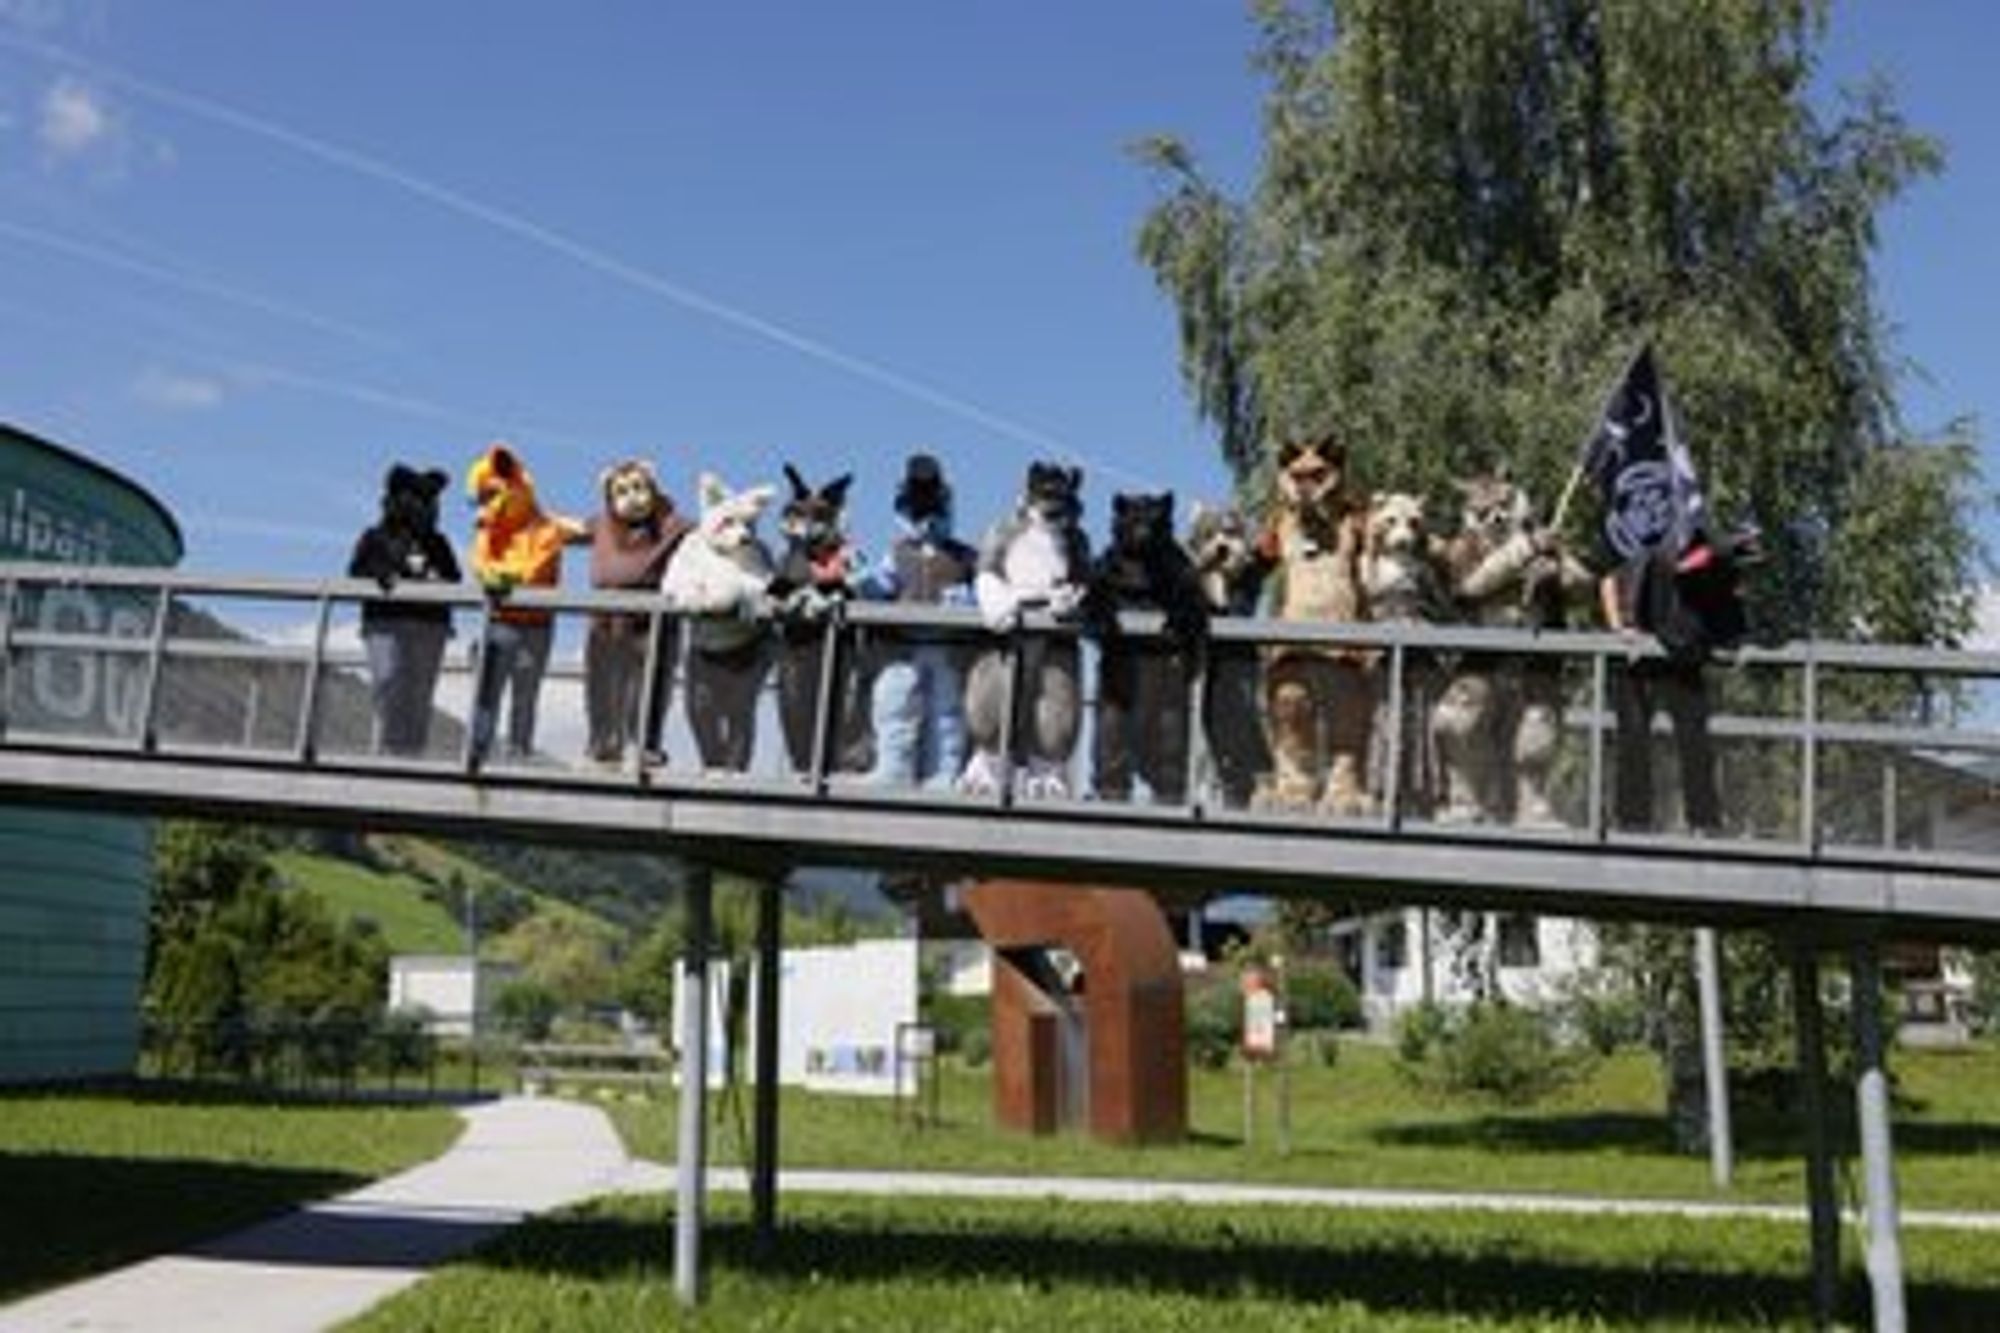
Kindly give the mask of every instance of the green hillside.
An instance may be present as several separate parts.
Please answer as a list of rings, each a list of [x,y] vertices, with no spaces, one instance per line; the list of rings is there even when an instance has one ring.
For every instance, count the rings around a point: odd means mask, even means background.
[[[376,923],[394,954],[462,954],[465,944],[463,931],[441,905],[424,897],[425,882],[407,873],[378,871],[360,863],[317,853],[289,849],[272,853],[271,864],[282,882],[319,897],[341,920],[364,918]]]

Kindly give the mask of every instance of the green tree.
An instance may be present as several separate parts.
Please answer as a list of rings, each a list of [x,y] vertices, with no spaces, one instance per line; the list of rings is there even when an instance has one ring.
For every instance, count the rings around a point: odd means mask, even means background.
[[[1264,155],[1252,189],[1235,199],[1204,176],[1190,147],[1167,135],[1137,145],[1162,187],[1136,247],[1178,315],[1182,379],[1251,506],[1261,499],[1276,442],[1330,429],[1346,441],[1361,481],[1445,498],[1447,479],[1503,463],[1547,506],[1565,481],[1610,381],[1643,339],[1658,347],[1715,510],[1759,525],[1772,556],[1750,593],[1764,633],[1951,644],[1968,631],[1982,554],[1974,534],[1975,440],[1962,422],[1926,439],[1909,431],[1896,409],[1896,367],[1868,274],[1878,215],[1908,184],[1942,166],[1940,145],[1911,129],[1879,83],[1817,104],[1812,95],[1828,0],[1255,0],[1256,63],[1265,80]],[[1656,1038],[1683,1106],[1692,1046],[1686,934],[1651,930],[1620,944],[1621,966],[1659,1002]],[[1757,947],[1731,945],[1732,1031],[1760,1056],[1782,1044],[1781,974]],[[1915,716],[1938,701],[1899,683],[1893,698],[1865,700],[1869,717]],[[1568,515],[1580,536],[1594,505]]]
[[[1164,190],[1140,229],[1137,250],[1177,309],[1184,380],[1248,497],[1256,498],[1274,440],[1330,428],[1347,440],[1364,481],[1443,496],[1445,479],[1504,461],[1546,504],[1561,487],[1606,386],[1641,338],[1657,343],[1717,510],[1758,523],[1775,558],[1756,593],[1761,623],[1782,636],[1814,631],[1898,641],[1952,641],[1968,629],[1977,549],[1969,520],[1974,444],[1962,427],[1934,440],[1913,439],[1896,416],[1893,365],[1867,271],[1879,211],[1911,180],[1940,166],[1939,146],[1908,127],[1881,86],[1850,93],[1829,111],[1810,101],[1826,0],[1534,0],[1472,5],[1440,0],[1259,0],[1257,64],[1266,77],[1264,166],[1248,197],[1232,200],[1202,175],[1189,148],[1168,136],[1138,146]]]

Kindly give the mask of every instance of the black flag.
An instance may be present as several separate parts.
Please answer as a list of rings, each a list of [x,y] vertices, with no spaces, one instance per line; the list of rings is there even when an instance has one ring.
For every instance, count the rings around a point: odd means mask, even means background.
[[[1599,488],[1603,511],[1602,538],[1611,557],[1621,562],[1643,551],[1665,548],[1669,555],[1678,555],[1705,523],[1705,504],[1687,447],[1682,440],[1650,344],[1640,349],[1611,393],[1597,428],[1585,446],[1583,466]]]

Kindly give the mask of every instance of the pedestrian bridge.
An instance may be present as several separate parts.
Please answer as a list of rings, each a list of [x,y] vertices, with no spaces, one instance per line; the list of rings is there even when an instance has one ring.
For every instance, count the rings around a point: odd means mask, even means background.
[[[1558,826],[1437,823],[1393,777],[1362,818],[1269,810],[1225,798],[1199,726],[1189,747],[1189,799],[1176,804],[986,795],[881,786],[833,769],[832,696],[848,663],[882,657],[914,633],[1005,651],[1015,663],[1030,639],[1078,632],[1041,619],[1008,636],[991,636],[971,611],[856,603],[811,624],[820,713],[811,763],[791,769],[767,701],[746,773],[701,772],[677,713],[668,724],[668,764],[593,765],[581,759],[579,643],[591,612],[666,617],[658,598],[642,594],[518,591],[509,604],[547,609],[559,625],[536,755],[481,764],[464,726],[476,645],[492,605],[476,587],[397,586],[390,600],[450,606],[457,621],[427,751],[407,758],[374,754],[358,608],[385,593],[369,582],[257,579],[103,567],[0,563],[0,799],[26,803],[601,844],[769,871],[811,864],[1223,891],[1335,896],[1349,903],[1423,903],[1581,915],[1785,924],[1959,939],[2000,932],[2000,738],[1981,702],[2000,655],[1813,642],[1742,650],[1711,667],[1724,829],[1703,837],[1612,828],[1610,778],[1634,748],[1619,743],[1611,702],[1623,672],[1653,651],[1614,634],[1218,620],[1203,657],[1250,665],[1277,646],[1369,649],[1386,709],[1413,714],[1451,663],[1538,664],[1560,675],[1568,705],[1555,769]],[[1672,829],[1672,740],[1660,719],[1641,745],[1662,772],[1660,825]],[[1071,789],[1090,790],[1088,715]],[[650,676],[680,706],[686,696],[665,668]],[[1157,618],[1126,616],[1128,635],[1158,634]],[[1379,727],[1391,752],[1421,728]]]

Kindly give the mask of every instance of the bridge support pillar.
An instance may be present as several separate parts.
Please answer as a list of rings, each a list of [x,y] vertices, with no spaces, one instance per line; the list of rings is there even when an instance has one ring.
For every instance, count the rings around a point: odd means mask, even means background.
[[[1712,1182],[1717,1189],[1729,1189],[1733,1178],[1733,1134],[1724,1043],[1719,950],[1716,930],[1701,926],[1694,931],[1694,945]]]
[[[1818,953],[1807,938],[1792,940],[1790,965],[1804,1137],[1812,1277],[1812,1307],[1815,1328],[1826,1329],[1834,1325],[1839,1300],[1840,1227],[1827,1113],[1825,1039]]]
[[[1903,1333],[1907,1326],[1887,1081],[1884,1054],[1879,940],[1870,938],[1852,947],[1851,959],[1857,1077],[1856,1096],[1866,1204],[1865,1262],[1872,1290],[1875,1333]]]
[[[691,865],[687,877],[681,984],[682,1001],[678,1059],[679,1084],[674,1231],[674,1282],[676,1298],[682,1306],[693,1308],[701,1299],[701,1249],[706,1167],[706,1112],[709,993],[708,965],[712,918],[712,873],[706,866]]]
[[[755,1051],[753,1126],[753,1156],[751,1182],[754,1249],[760,1259],[768,1261],[775,1256],[779,1138],[779,1076],[781,941],[783,905],[780,882],[768,873],[758,881]]]

